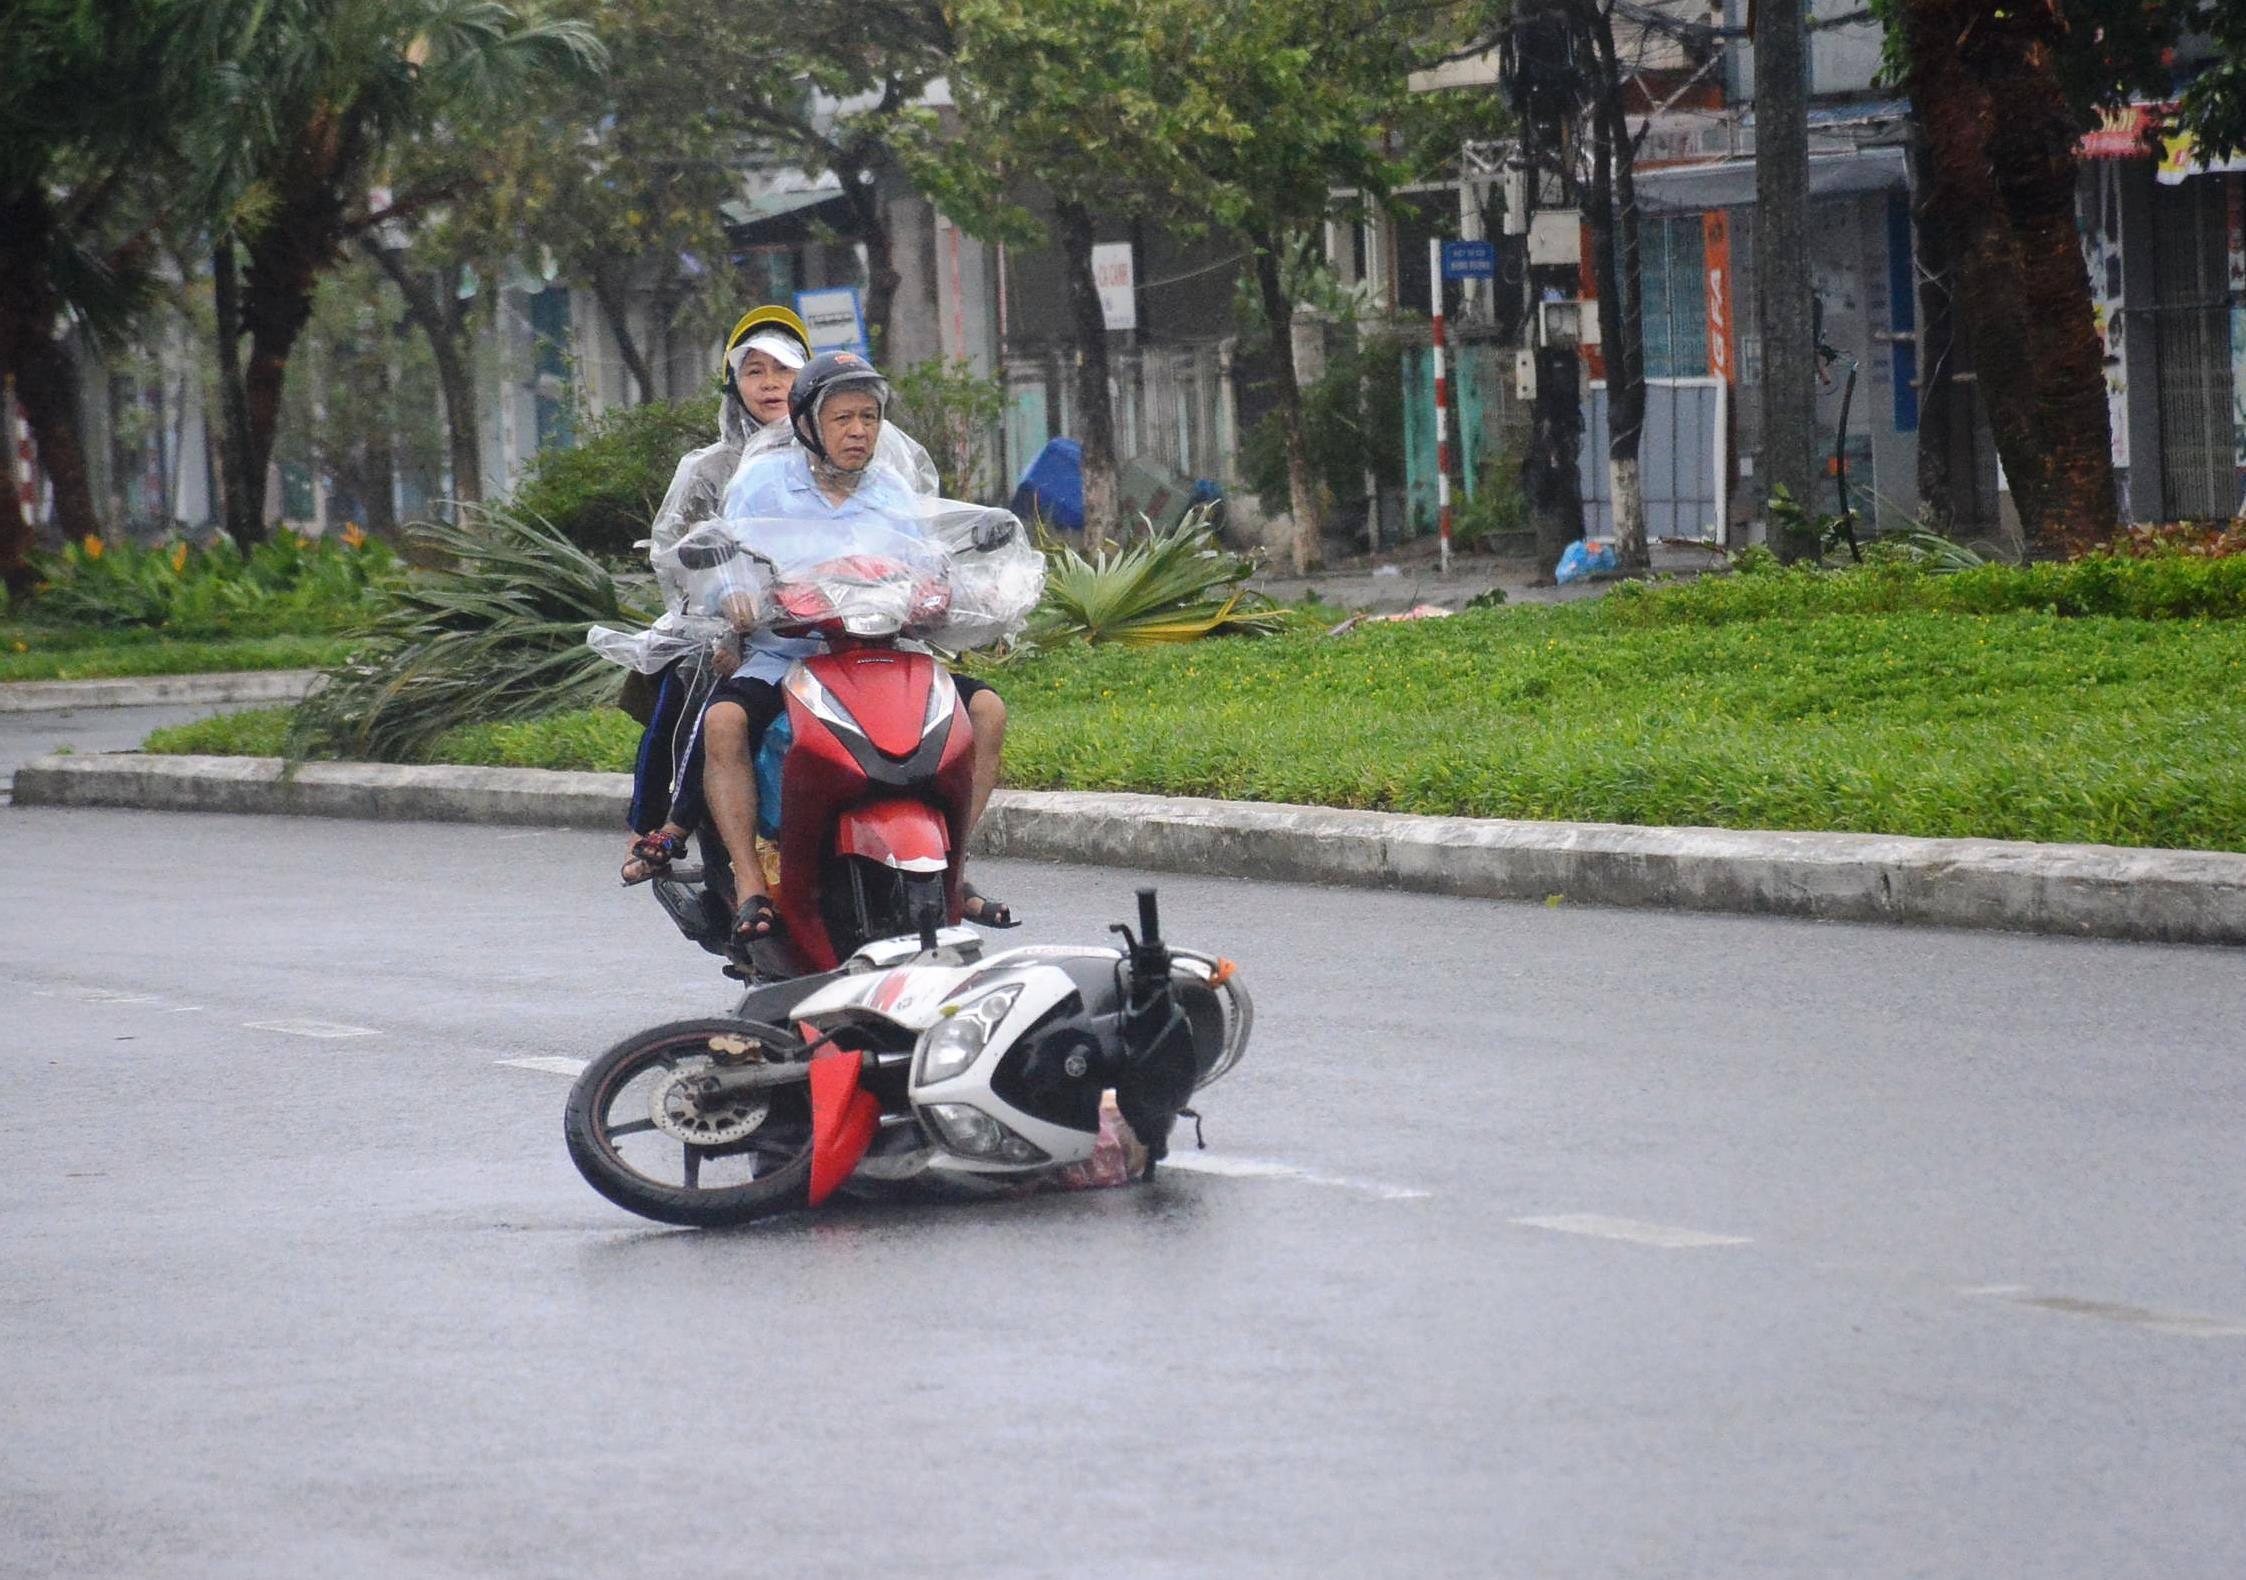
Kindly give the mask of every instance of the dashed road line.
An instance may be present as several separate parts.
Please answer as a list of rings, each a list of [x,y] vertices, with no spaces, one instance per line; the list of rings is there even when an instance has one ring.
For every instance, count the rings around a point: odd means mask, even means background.
[[[2026,1307],[2113,1323],[2176,1336],[2207,1338],[2246,1338],[2246,1323],[2197,1313],[2142,1307],[2127,1303],[2063,1295],[2040,1294],[2022,1285],[1986,1285],[1958,1288],[1957,1293],[1972,1298],[1995,1299]]]
[[[246,1028],[272,1031],[285,1034],[326,1039],[380,1035],[380,1029],[314,1019],[286,1019],[243,1023]]]
[[[1207,1153],[1173,1151],[1161,1164],[1159,1169],[1234,1178],[1273,1179],[1343,1190],[1387,1200],[1427,1200],[1433,1193],[1422,1189],[1376,1181],[1329,1175],[1279,1161]]]
[[[529,1056],[525,1057],[500,1059],[493,1062],[499,1065],[573,1077],[581,1071],[589,1061],[561,1056]]]
[[[1512,1218],[1510,1222],[1519,1226],[1671,1249],[1691,1249],[1752,1244],[1748,1237],[1712,1233],[1695,1229],[1594,1214],[1563,1214]]]

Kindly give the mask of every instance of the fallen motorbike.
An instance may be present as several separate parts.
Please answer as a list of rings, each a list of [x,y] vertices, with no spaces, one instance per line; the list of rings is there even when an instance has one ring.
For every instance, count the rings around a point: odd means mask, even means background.
[[[1021,1187],[1114,1163],[1120,1147],[1133,1173],[1150,1173],[1191,1094],[1228,1071],[1245,1050],[1253,1008],[1230,963],[1163,943],[1153,891],[1141,891],[1138,935],[1121,925],[1125,948],[1013,948],[985,957],[978,935],[958,925],[971,735],[947,670],[929,653],[900,645],[920,637],[957,651],[1011,632],[1034,603],[1041,566],[1009,514],[935,501],[916,522],[856,523],[846,541],[785,522],[718,523],[686,535],[676,550],[704,608],[739,627],[820,633],[829,650],[795,662],[785,681],[787,715],[767,739],[759,810],[778,821],[780,941],[756,948],[748,990],[731,1017],[675,1022],[627,1038],[584,1069],[569,1099],[564,1128],[578,1170],[611,1202],[659,1221],[702,1226],[734,1224],[824,1201],[838,1189]],[[722,951],[710,906],[684,869],[656,884],[657,896],[691,938]]]
[[[572,1159],[592,1186],[616,1205],[664,1223],[731,1226],[825,1201],[839,1189],[876,1193],[929,1183],[964,1190],[1029,1186],[1093,1167],[1104,1145],[1145,1149],[1130,1171],[1149,1177],[1193,1094],[1231,1070],[1245,1050],[1254,1010],[1229,961],[1168,946],[1161,938],[1154,890],[1140,891],[1138,933],[1118,923],[1125,947],[1014,947],[986,957],[968,930],[927,928],[920,937],[871,942],[833,972],[752,988],[732,1017],[668,1023],[624,1040],[582,1071],[567,1103],[565,1127]],[[1103,1128],[1103,1095],[1111,1091],[1126,1137]]]

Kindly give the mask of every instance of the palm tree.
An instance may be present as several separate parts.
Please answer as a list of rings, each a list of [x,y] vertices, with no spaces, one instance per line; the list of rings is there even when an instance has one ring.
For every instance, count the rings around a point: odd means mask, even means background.
[[[71,334],[82,332],[99,344],[121,337],[157,295],[153,268],[155,229],[193,185],[184,179],[183,143],[209,99],[208,68],[242,27],[249,7],[225,0],[13,0],[0,19],[0,227],[0,368],[26,413],[64,532],[76,539],[99,531],[80,434]],[[30,527],[12,487],[0,495],[0,575],[13,595],[27,593],[36,580],[28,563]]]
[[[290,355],[307,322],[317,284],[353,237],[386,220],[451,196],[449,189],[402,193],[379,212],[368,212],[363,198],[387,152],[461,108],[503,101],[537,70],[597,71],[606,55],[585,23],[548,17],[534,0],[271,0],[265,26],[218,75],[222,109],[204,124],[201,157],[222,199],[211,245],[223,413],[227,529],[244,546],[263,537],[262,498]]]

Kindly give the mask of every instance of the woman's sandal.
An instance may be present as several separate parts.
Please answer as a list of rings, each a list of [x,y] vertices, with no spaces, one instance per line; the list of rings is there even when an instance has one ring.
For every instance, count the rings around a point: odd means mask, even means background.
[[[971,884],[963,882],[961,888],[963,920],[993,929],[1009,929],[1020,925],[1020,920],[1013,915],[1010,905],[984,896]]]
[[[620,872],[621,882],[628,887],[647,882],[668,871],[674,860],[687,853],[688,843],[684,836],[659,828],[635,839],[629,847],[627,860]]]
[[[732,934],[734,945],[743,947],[768,940],[776,935],[780,927],[780,917],[769,894],[758,893],[750,896],[743,901],[736,914]]]

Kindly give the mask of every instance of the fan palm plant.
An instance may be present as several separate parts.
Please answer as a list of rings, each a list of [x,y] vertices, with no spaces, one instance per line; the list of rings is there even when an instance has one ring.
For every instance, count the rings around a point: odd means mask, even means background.
[[[412,534],[445,563],[410,580],[347,664],[330,673],[296,713],[290,740],[290,756],[331,755],[386,761],[419,761],[445,732],[459,725],[517,720],[608,701],[619,682],[616,667],[585,644],[585,633],[594,622],[628,626],[648,623],[658,608],[651,579],[620,576],[540,518],[501,506],[464,507],[457,525],[420,524]]]
[[[1046,596],[1029,628],[1030,641],[1038,646],[1115,642],[1131,645],[1183,642],[1221,633],[1266,633],[1284,628],[1294,616],[1244,586],[1254,562],[1220,548],[1211,519],[1214,507],[1203,504],[1188,512],[1173,529],[1148,529],[1145,535],[1111,549],[1101,549],[1090,561],[1066,546],[1048,545]]]

